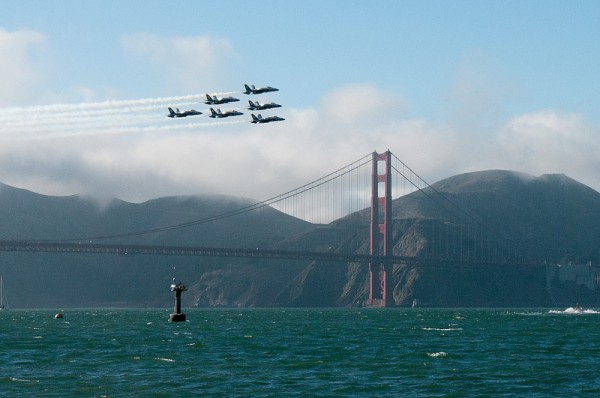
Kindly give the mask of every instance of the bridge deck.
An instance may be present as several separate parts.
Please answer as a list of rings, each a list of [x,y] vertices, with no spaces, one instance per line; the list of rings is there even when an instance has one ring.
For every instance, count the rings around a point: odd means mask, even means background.
[[[0,245],[0,251],[25,252],[68,253],[130,255],[163,255],[186,256],[227,257],[297,260],[332,262],[353,263],[367,263],[380,264],[385,262],[395,264],[407,264],[423,266],[492,265],[524,265],[528,266],[539,265],[539,263],[525,262],[518,263],[512,262],[484,262],[472,259],[431,258],[402,256],[378,256],[366,254],[277,250],[257,248],[253,249],[201,247],[177,246],[168,246],[84,243],[80,242],[20,241],[1,240]]]

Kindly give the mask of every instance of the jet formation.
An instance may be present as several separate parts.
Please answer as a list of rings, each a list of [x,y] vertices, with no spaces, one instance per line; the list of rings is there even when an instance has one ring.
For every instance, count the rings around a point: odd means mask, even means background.
[[[261,94],[267,92],[271,92],[280,91],[276,88],[274,88],[269,86],[260,88],[256,88],[254,85],[250,85],[244,84],[245,90],[243,93],[248,95],[253,94]]]
[[[210,105],[219,105],[241,101],[237,98],[231,97],[219,97],[216,95],[205,94],[206,98],[205,104]],[[276,88],[269,86],[257,88],[253,85],[244,84],[245,91],[240,92],[249,95],[256,95],[269,92],[280,91]],[[272,102],[261,104],[261,102],[249,100],[249,107],[246,109],[253,111],[261,111],[281,107],[281,105]],[[243,113],[236,110],[227,110],[223,111],[219,108],[215,109],[211,107],[209,117],[214,118],[225,118],[233,116],[243,115]],[[196,115],[200,115],[203,113],[193,109],[181,112],[177,107],[175,111],[169,106],[169,113],[167,116],[171,118],[179,118]],[[252,118],[251,123],[258,124],[268,123],[278,121],[282,121],[286,119],[276,116],[264,117],[260,114],[256,115],[252,114]]]
[[[177,118],[181,117],[185,117],[195,115],[199,115],[203,113],[198,111],[191,109],[193,110],[183,111],[185,112],[180,112],[179,107],[178,109],[177,107],[175,112],[171,107],[168,108],[169,112],[169,115],[167,115],[168,117],[173,118],[177,117]]]
[[[264,110],[281,107],[281,105],[274,103],[273,102],[269,103],[262,104],[257,101],[253,102],[249,99],[249,107],[246,109],[253,110]]]
[[[250,122],[257,124],[268,123],[278,121],[282,121],[286,119],[276,116],[272,116],[264,118],[263,118],[261,114],[256,115],[252,114],[251,115],[253,120]]]
[[[224,118],[232,116],[242,115],[244,113],[235,110],[231,110],[223,112],[218,108],[216,111],[212,108],[210,108],[211,114],[209,117],[214,118]]]
[[[207,100],[203,103],[210,105],[217,105],[224,104],[232,102],[236,102],[240,100],[239,99],[232,97],[218,97],[215,95],[212,96],[208,94],[206,94],[206,96]]]

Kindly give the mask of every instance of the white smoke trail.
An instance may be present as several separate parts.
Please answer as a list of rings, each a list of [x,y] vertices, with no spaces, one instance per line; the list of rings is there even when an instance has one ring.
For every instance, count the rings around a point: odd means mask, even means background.
[[[109,100],[100,102],[96,102],[73,104],[60,104],[44,105],[24,107],[11,107],[2,109],[3,114],[9,113],[34,112],[49,112],[53,113],[60,112],[71,112],[81,110],[90,110],[125,107],[143,105],[178,103],[186,101],[201,100],[205,99],[204,94],[192,94],[194,95],[166,97],[126,100]]]
[[[20,119],[25,116],[42,118],[47,116],[52,117],[61,114],[83,113],[87,111],[111,113],[116,112],[126,112],[140,110],[145,110],[179,106],[198,105],[203,106],[204,102],[206,98],[205,94],[190,94],[192,95],[126,100],[109,100],[100,102],[96,102],[73,104],[60,104],[44,105],[24,107],[14,107],[0,108],[0,122],[15,118]],[[235,94],[242,92],[226,92],[210,94],[220,96]]]
[[[234,91],[230,92],[212,93],[206,93],[212,96],[223,97],[223,96],[240,94],[244,94],[244,91]]]
[[[2,123],[2,132],[5,133],[10,130],[21,128],[32,128],[36,127],[42,129],[52,126],[82,125],[100,123],[105,123],[113,121],[124,123],[133,122],[138,123],[143,122],[148,119],[162,119],[165,115],[144,113],[138,113],[136,114],[124,114],[106,115],[100,114],[96,115],[92,114],[88,115],[61,115],[51,119],[23,119]]]
[[[243,121],[229,121],[197,122],[198,119],[205,118],[209,112],[200,101],[207,99],[202,93],[184,96],[151,98],[130,100],[115,100],[91,103],[71,104],[62,104],[0,109],[0,138],[12,140],[35,139],[106,134],[121,134],[135,132],[178,130],[227,124],[243,123]],[[191,106],[204,114],[191,116],[195,121],[185,123],[179,118],[168,118],[168,107],[189,110]],[[231,93],[222,93],[226,95]]]
[[[130,126],[107,127],[88,129],[80,129],[68,131],[62,130],[48,130],[40,131],[35,134],[27,135],[19,135],[9,138],[10,141],[23,141],[42,140],[75,137],[80,137],[104,135],[104,136],[113,135],[121,135],[135,133],[146,133],[172,131],[186,131],[214,126],[247,123],[247,121],[237,120],[239,121],[221,121],[209,122],[189,123],[177,125],[166,125]]]

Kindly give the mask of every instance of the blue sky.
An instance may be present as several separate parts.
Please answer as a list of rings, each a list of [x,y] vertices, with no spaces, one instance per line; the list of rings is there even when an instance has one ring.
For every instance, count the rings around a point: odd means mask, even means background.
[[[442,115],[448,111],[447,96],[462,68],[469,68],[500,85],[511,85],[505,104],[508,110],[523,111],[552,108],[589,112],[594,119],[600,119],[594,104],[600,83],[596,67],[600,62],[597,19],[600,15],[600,5],[592,1],[565,2],[560,1],[303,1],[298,3],[286,1],[249,2],[241,1],[182,1],[173,3],[164,1],[26,1],[4,3],[0,22],[5,30],[33,30],[47,36],[44,48],[31,50],[42,52],[50,66],[44,82],[50,90],[60,91],[74,85],[90,87],[100,92],[110,89],[120,98],[184,94],[185,87],[167,87],[164,72],[171,72],[135,59],[122,48],[121,37],[142,32],[162,37],[183,37],[206,36],[229,41],[236,55],[223,65],[224,73],[214,80],[199,73],[194,84],[206,90],[237,88],[240,81],[272,82],[287,88],[290,106],[310,106],[315,104],[324,92],[348,83],[369,82],[385,89],[397,91],[411,100],[415,112],[431,115]]]
[[[189,1],[26,1],[4,3],[0,19],[0,103],[12,120],[0,135],[6,155],[0,165],[0,181],[48,194],[99,194],[137,201],[170,194],[187,194],[213,191],[262,199],[266,193],[258,185],[279,186],[281,177],[299,185],[373,151],[389,149],[432,182],[456,173],[501,167],[533,174],[563,173],[600,190],[598,150],[600,66],[600,3],[596,1]],[[282,91],[259,100],[274,100],[285,105],[281,112],[287,122],[257,130],[245,125],[185,127],[166,133],[150,133],[153,121],[146,113],[142,133],[120,132],[101,120],[94,134],[77,134],[76,125],[84,129],[82,105],[112,100],[126,101],[241,90],[243,82],[276,86]],[[240,189],[236,192],[218,183],[220,179],[184,171],[205,167],[199,158],[218,162],[219,151],[237,154],[238,169],[251,167],[260,171],[261,182],[240,171]],[[56,132],[44,129],[54,110],[45,110],[39,126],[32,127],[28,136],[15,128],[17,115],[52,104],[73,104],[69,135],[56,140]],[[336,164],[313,165],[334,151]],[[201,152],[210,145],[216,150],[197,157],[188,148]],[[294,150],[300,142],[307,147],[301,158]],[[132,183],[150,176],[154,184]],[[157,157],[165,145],[172,150]],[[288,157],[272,155],[283,151]],[[243,182],[254,179],[254,186]]]

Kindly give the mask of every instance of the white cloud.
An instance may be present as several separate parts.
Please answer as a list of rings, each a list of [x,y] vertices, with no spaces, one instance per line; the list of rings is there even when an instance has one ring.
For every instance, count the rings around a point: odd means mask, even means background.
[[[184,120],[167,119],[160,98],[144,102],[132,111],[136,116],[115,114],[124,106],[120,103],[99,103],[96,111],[93,103],[38,110],[35,121],[13,119],[29,113],[24,109],[0,116],[17,128],[28,125],[32,130],[31,134],[19,135],[23,141],[4,139],[1,151],[26,160],[17,168],[11,168],[8,164],[0,165],[0,181],[45,193],[57,194],[56,187],[71,187],[64,194],[82,193],[106,196],[115,196],[128,200],[138,201],[160,196],[209,192],[230,194],[263,199],[297,187],[353,161],[377,149],[383,151],[402,135],[395,131],[395,112],[402,112],[403,99],[370,86],[362,84],[343,87],[325,96],[318,109],[291,109],[281,108],[271,112],[285,117],[287,121],[263,125],[250,124],[248,114],[238,118],[231,124],[217,124],[204,115]],[[38,145],[43,145],[43,152],[29,153]],[[57,183],[44,186],[38,182],[53,180]],[[165,127],[178,125],[183,127],[165,131]],[[193,127],[185,127],[189,120]],[[35,177],[43,173],[45,178]]]
[[[56,136],[51,128],[56,112],[52,107],[39,113],[40,120],[32,136],[23,135],[21,141],[0,135],[0,181],[46,194],[88,194],[103,198],[117,197],[134,202],[169,195],[219,193],[262,199],[277,195],[319,178],[372,152],[390,150],[429,182],[467,171],[501,168],[521,171],[533,174],[564,173],[596,189],[600,189],[600,179],[595,172],[600,169],[598,138],[600,130],[581,115],[547,111],[522,115],[509,119],[498,129],[483,133],[463,130],[450,124],[409,117],[403,112],[405,102],[401,97],[366,84],[340,87],[325,95],[319,107],[304,109],[281,108],[270,112],[287,118],[284,122],[261,125],[252,125],[247,114],[222,125],[203,115],[179,120],[166,118],[161,99],[130,101],[136,118],[122,118],[113,113],[121,110],[123,103],[108,103],[90,104],[72,105],[62,116],[74,118],[65,125],[75,125],[67,136]],[[84,122],[94,115],[94,131],[87,131]]]
[[[46,41],[45,36],[39,33],[27,30],[10,32],[0,28],[0,77],[0,106],[13,105],[18,105],[24,103],[32,95],[31,91],[35,84],[41,77],[42,66],[35,63],[32,57],[32,50],[41,45]]]
[[[600,168],[600,129],[585,118],[582,114],[574,113],[563,113],[555,111],[542,111],[515,117],[508,121],[498,134],[497,141],[501,158],[496,160],[500,166],[516,168],[533,174],[556,173],[563,173],[600,191],[600,177],[597,172]]]
[[[321,101],[321,107],[324,119],[328,119],[334,124],[355,124],[366,125],[375,122],[379,119],[383,119],[396,118],[400,115],[406,113],[407,105],[404,99],[397,95],[380,90],[374,86],[369,84],[364,83],[346,85],[335,89],[325,95]]]
[[[480,134],[485,133],[490,133],[501,124],[504,113],[504,105],[507,101],[516,96],[518,91],[513,82],[502,69],[501,64],[495,57],[480,50],[472,50],[465,53],[459,61],[451,88],[448,94],[449,103],[453,109],[451,117],[451,123],[458,128],[465,130],[476,131]]]
[[[162,37],[145,33],[138,33],[122,37],[121,42],[124,49],[130,53],[147,59],[163,70],[167,84],[174,85],[178,88],[189,90],[199,90],[203,87],[218,86],[218,81],[227,73],[223,71],[231,61],[238,57],[231,44],[227,39],[215,38],[208,36],[178,37]]]

